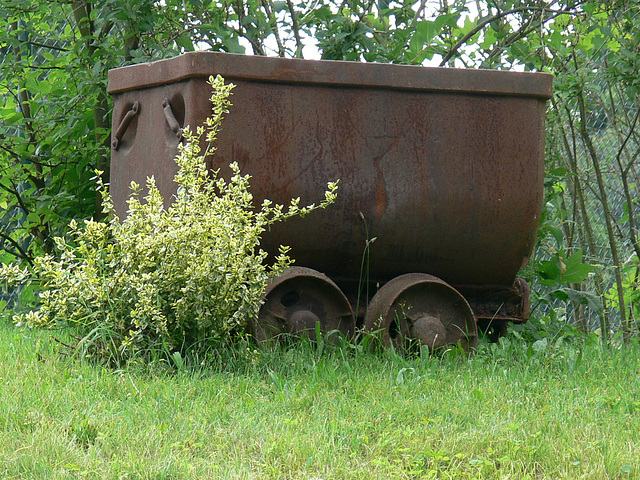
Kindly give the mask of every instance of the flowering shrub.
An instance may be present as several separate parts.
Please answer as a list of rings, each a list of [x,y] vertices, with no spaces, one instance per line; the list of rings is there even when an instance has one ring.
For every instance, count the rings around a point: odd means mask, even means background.
[[[180,168],[175,178],[178,188],[174,201],[167,209],[152,177],[147,180],[148,193],[140,200],[140,186],[133,183],[128,216],[122,221],[116,216],[109,192],[99,181],[108,222],[87,221],[84,225],[71,224],[70,237],[55,239],[59,255],[38,257],[30,270],[7,266],[0,271],[0,280],[35,282],[39,295],[32,311],[14,316],[14,322],[43,327],[70,327],[87,351],[103,359],[119,363],[142,353],[160,350],[169,353],[194,347],[203,348],[218,347],[257,313],[262,292],[268,280],[291,264],[286,247],[282,247],[273,265],[267,265],[265,252],[259,248],[261,235],[271,224],[330,205],[336,197],[337,183],[329,183],[324,200],[320,205],[299,206],[299,199],[294,199],[287,207],[264,200],[260,208],[254,208],[248,175],[241,175],[237,164],[231,164],[232,176],[228,181],[207,170],[200,145],[203,134],[209,145],[208,154],[212,153],[211,142],[215,139],[223,116],[228,110],[232,85],[225,85],[222,77],[210,78],[214,93],[211,98],[213,115],[193,134],[186,128],[185,141],[176,160]]]

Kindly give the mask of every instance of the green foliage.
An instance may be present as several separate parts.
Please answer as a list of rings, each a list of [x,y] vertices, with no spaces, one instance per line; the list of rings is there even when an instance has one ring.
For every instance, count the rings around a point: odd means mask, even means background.
[[[535,303],[540,303],[560,309],[568,303],[574,305],[587,305],[595,312],[601,312],[603,308],[601,299],[591,291],[580,288],[582,284],[593,276],[597,267],[585,262],[582,249],[574,249],[571,253],[567,253],[566,225],[569,214],[566,207],[567,183],[571,180],[566,168],[556,168],[549,171],[545,179],[545,189],[546,195],[538,234],[536,255],[525,273],[536,287],[532,293]],[[534,318],[530,323],[533,329],[523,328],[528,331],[542,332],[546,335],[555,329],[544,324],[559,322],[556,329],[565,328],[564,322],[560,322],[558,313],[552,310],[542,318]],[[541,338],[536,332],[533,337],[537,340]],[[522,330],[519,326],[516,330]]]
[[[75,1],[71,2],[20,0],[7,0],[0,5],[0,259],[5,264],[16,260],[27,264],[40,254],[53,252],[55,236],[63,235],[71,218],[80,221],[96,214],[100,199],[91,180],[97,167],[108,179],[110,122],[110,106],[106,92],[107,70],[135,59],[142,60],[168,54],[160,28],[150,37],[160,8],[153,1],[132,2],[121,0]]]
[[[595,267],[583,262],[583,252],[579,249],[569,256],[562,250],[552,250],[551,258],[547,260],[539,260],[535,266],[535,273],[540,284],[549,287],[545,295],[566,301],[570,300],[574,302],[589,305],[596,313],[602,309],[602,304],[598,296],[590,292],[576,289],[571,285],[579,285],[586,280],[595,269]]]
[[[16,322],[39,327],[71,327],[71,331],[83,338],[78,345],[84,353],[118,364],[138,354],[155,355],[163,351],[170,355],[193,348],[200,352],[219,347],[256,315],[262,293],[270,277],[283,271],[291,262],[284,246],[271,266],[267,265],[267,253],[259,248],[261,236],[272,224],[325,207],[334,201],[338,183],[330,183],[323,202],[319,205],[299,206],[300,198],[293,199],[288,208],[265,199],[260,209],[255,209],[247,175],[241,175],[237,164],[230,165],[233,175],[228,181],[207,171],[199,143],[204,135],[209,143],[214,141],[223,115],[227,112],[232,85],[225,85],[221,77],[209,79],[214,88],[212,116],[195,133],[185,132],[186,142],[176,160],[180,168],[174,180],[180,185],[175,199],[167,209],[152,177],[147,180],[148,192],[141,201],[138,185],[133,184],[128,216],[121,222],[115,214],[110,196],[102,184],[103,203],[109,222],[85,221],[82,226],[72,221],[69,238],[55,238],[58,256],[47,255],[36,258],[31,272],[14,266],[0,269],[0,278],[9,281],[34,281],[39,290],[39,308],[13,317]]]
[[[640,319],[640,274],[638,258],[634,255],[629,260],[623,269],[622,276],[623,297],[625,304],[630,310],[630,315],[635,319]],[[605,296],[613,308],[617,309],[621,308],[619,300],[618,289],[618,285],[614,284],[608,291]]]
[[[556,250],[570,253],[581,251],[589,263],[597,264],[589,278],[572,284],[578,291],[552,287],[551,293],[574,304],[574,320],[586,331],[597,328],[606,342],[610,330],[623,332],[625,342],[637,330],[632,321],[638,299],[634,294],[633,267],[626,264],[625,259],[637,256],[639,251],[637,205],[634,199],[638,196],[637,177],[634,166],[638,153],[637,121],[640,116],[638,98],[640,79],[638,72],[638,24],[640,20],[640,4],[625,1],[599,2],[580,2],[576,10],[559,16],[549,26],[545,34],[529,36],[527,41],[543,54],[540,65],[555,75],[555,95],[548,117],[548,171],[562,172],[561,191],[557,190],[560,181],[551,186],[554,198],[548,203],[546,225],[555,222],[555,228],[547,230],[556,241]],[[555,261],[556,265],[540,263],[546,284],[562,270],[562,262]],[[587,325],[587,315],[579,307],[584,304],[599,316],[599,325]]]
[[[539,265],[538,269],[538,273],[543,283],[549,286],[568,283],[580,283],[586,279],[593,270],[593,266],[583,263],[582,250],[578,250],[568,257],[563,251],[557,251],[551,260],[542,260]]]

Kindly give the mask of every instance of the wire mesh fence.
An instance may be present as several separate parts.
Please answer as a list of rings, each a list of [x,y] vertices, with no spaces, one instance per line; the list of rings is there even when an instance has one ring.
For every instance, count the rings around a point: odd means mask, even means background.
[[[627,89],[626,78],[612,76],[610,70],[586,61],[590,77],[583,85],[577,101],[556,97],[550,110],[550,120],[547,132],[547,170],[561,169],[560,180],[550,188],[556,188],[555,204],[548,204],[555,221],[563,230],[565,255],[580,249],[584,254],[584,261],[594,266],[594,270],[585,281],[571,288],[591,293],[597,301],[555,302],[547,306],[546,313],[551,307],[568,322],[588,331],[600,332],[604,319],[610,331],[617,332],[624,328],[627,320],[630,332],[637,332],[635,294],[638,285],[637,224],[635,219],[640,182],[638,167],[638,156],[640,152],[640,132],[637,127],[640,114],[640,99],[634,90]],[[544,257],[546,245],[539,245],[537,254]],[[548,293],[551,289],[539,287],[540,291]],[[619,289],[625,291],[622,296],[617,295]]]

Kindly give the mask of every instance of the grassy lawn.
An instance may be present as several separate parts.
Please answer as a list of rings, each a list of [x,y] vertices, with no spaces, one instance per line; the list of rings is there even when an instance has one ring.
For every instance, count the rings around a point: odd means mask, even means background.
[[[467,359],[453,353],[437,358],[404,359],[392,352],[369,354],[352,347],[321,350],[312,344],[299,344],[287,350],[237,353],[213,368],[183,369],[176,374],[161,365],[153,368],[139,366],[116,372],[59,355],[51,334],[0,326],[0,478],[49,479],[77,478],[122,479],[450,479],[571,479],[640,478],[640,352],[637,346],[604,352],[597,345],[537,344],[535,349],[515,339],[496,345],[482,345],[477,355]]]

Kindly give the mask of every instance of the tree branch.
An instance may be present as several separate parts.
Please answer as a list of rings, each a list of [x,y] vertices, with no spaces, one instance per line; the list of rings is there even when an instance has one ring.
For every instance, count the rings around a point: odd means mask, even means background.
[[[33,268],[33,261],[30,255],[13,239],[4,233],[5,232],[0,231],[0,236],[4,241],[9,243],[15,250],[11,250],[4,245],[3,245],[2,249],[6,251],[15,256],[24,260]]]
[[[593,164],[596,175],[597,182],[601,195],[601,203],[603,210],[605,223],[611,252],[614,265],[614,271],[617,289],[617,295],[623,333],[623,340],[626,344],[629,340],[630,331],[626,311],[624,293],[621,270],[622,265],[619,257],[618,248],[612,223],[612,213],[609,207],[606,190],[598,156],[587,129],[587,125],[586,121],[587,115],[584,97],[584,91],[580,91],[577,95],[578,104],[580,115],[579,131]]]
[[[262,0],[262,4],[269,19],[269,25],[273,20],[274,25],[272,30],[275,37],[278,48],[278,57],[284,57],[286,53],[286,50],[281,40],[278,28],[277,19],[274,12],[274,8],[272,0]]]
[[[551,12],[555,15],[549,18],[552,18],[563,13],[576,13],[571,9],[551,10],[545,7],[538,8],[534,7],[519,7],[510,10],[498,13],[483,20],[459,40],[456,44],[452,46],[448,53],[444,57],[439,66],[445,66],[447,62],[451,59],[464,44],[476,34],[489,24],[495,21],[516,13],[524,12],[528,11]]]
[[[62,52],[68,52],[69,50],[68,48],[60,47],[48,44],[38,42],[34,41],[28,41],[24,43],[34,46],[39,47],[46,48]]]
[[[300,36],[299,31],[300,28],[295,10],[291,0],[286,0],[287,5],[292,18],[293,30],[296,43],[296,57],[303,58],[302,51],[302,47],[303,47]]]

